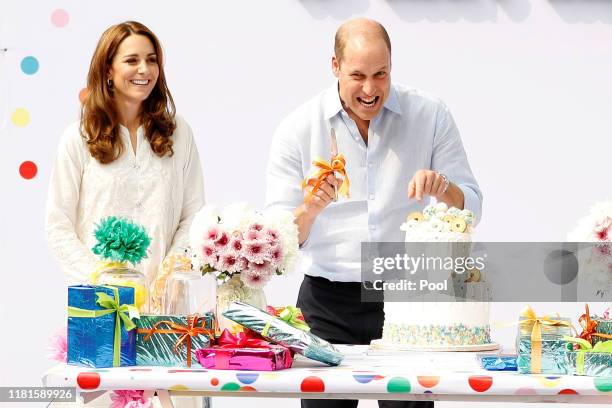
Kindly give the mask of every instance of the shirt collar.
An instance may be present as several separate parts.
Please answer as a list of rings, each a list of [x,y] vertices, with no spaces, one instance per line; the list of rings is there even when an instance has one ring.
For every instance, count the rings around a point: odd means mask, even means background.
[[[332,86],[328,88],[324,96],[323,105],[324,118],[327,120],[331,118],[343,110],[342,104],[338,92],[338,83],[336,80]],[[390,88],[390,93],[383,107],[402,116],[402,111],[399,102],[395,86],[391,83]]]

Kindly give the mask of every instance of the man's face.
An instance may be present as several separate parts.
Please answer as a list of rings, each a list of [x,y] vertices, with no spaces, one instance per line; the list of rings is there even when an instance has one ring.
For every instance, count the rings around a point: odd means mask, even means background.
[[[360,119],[368,121],[374,118],[382,108],[389,94],[390,88],[390,77],[391,63],[389,51],[383,39],[369,39],[360,38],[349,40],[345,48],[343,57],[340,62],[334,57],[332,61],[332,67],[334,74],[339,79],[339,91],[340,97],[349,115],[353,114]]]

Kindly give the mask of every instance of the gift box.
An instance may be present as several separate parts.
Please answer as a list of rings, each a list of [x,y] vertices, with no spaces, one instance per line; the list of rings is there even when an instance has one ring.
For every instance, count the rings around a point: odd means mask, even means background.
[[[566,361],[569,368],[568,373],[574,375],[580,375],[598,377],[612,377],[612,340],[603,341],[593,345],[587,340],[580,338],[574,338],[566,337],[565,339],[569,342],[566,353]],[[570,343],[575,343],[575,346]]]
[[[522,312],[519,323],[519,331],[517,337],[517,364],[519,373],[566,374],[568,369],[565,357],[567,342],[563,337],[570,336],[571,319],[560,317],[551,318],[547,316],[537,317],[532,308],[528,307]]]
[[[131,319],[138,317],[138,312],[134,305],[134,289],[129,287],[77,285],[68,287],[68,301],[67,360],[68,364],[99,368],[118,366],[132,366],[136,364],[136,340],[135,325]]]
[[[214,336],[213,315],[209,312],[201,316],[197,315],[142,315],[137,323],[136,352],[136,366],[167,366],[190,367],[196,359],[195,350],[209,347]]]
[[[330,343],[311,333],[304,327],[304,323],[292,318],[296,313],[288,313],[287,321],[250,305],[240,302],[233,302],[223,314],[227,318],[257,333],[267,340],[281,345],[308,358],[331,365],[339,365],[344,356]]]
[[[604,342],[612,339],[612,320],[590,315],[589,307],[587,303],[585,306],[585,313],[579,317],[579,322],[582,328],[582,332],[580,333],[579,337],[587,341],[593,346],[600,342]]]
[[[235,370],[274,371],[291,367],[293,361],[292,353],[288,348],[278,345],[272,344],[264,340],[250,337],[244,332],[233,334],[225,329],[217,341],[217,346],[204,349],[200,349],[196,351],[197,360],[203,367],[211,369]]]

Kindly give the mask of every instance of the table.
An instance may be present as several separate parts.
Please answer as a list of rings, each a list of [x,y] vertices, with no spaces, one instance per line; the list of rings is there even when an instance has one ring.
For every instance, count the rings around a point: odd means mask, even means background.
[[[92,369],[61,364],[50,369],[43,377],[44,386],[74,386],[87,400],[109,390],[122,389],[143,389],[158,393],[163,406],[172,407],[169,395],[234,396],[243,397],[385,399],[390,400],[425,400],[511,402],[564,402],[598,404],[612,404],[612,378],[597,378],[577,376],[524,375],[513,372],[494,372],[482,370],[479,366],[475,354],[462,352],[382,354],[369,351],[367,346],[338,346],[346,356],[341,366],[331,367],[297,356],[292,369],[270,372],[211,370],[199,367],[183,368],[159,367],[125,367],[105,369]]]

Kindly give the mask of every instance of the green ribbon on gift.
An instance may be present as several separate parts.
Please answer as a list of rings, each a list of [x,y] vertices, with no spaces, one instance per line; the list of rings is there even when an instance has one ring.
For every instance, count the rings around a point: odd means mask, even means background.
[[[286,322],[290,325],[298,329],[305,331],[310,331],[309,326],[301,319],[302,315],[301,311],[299,308],[292,306],[287,306],[282,310],[278,316],[280,319]]]
[[[94,318],[114,313],[116,313],[114,337],[113,350],[113,366],[116,367],[120,366],[121,336],[121,326],[122,322],[127,332],[137,327],[131,319],[140,317],[138,310],[134,305],[124,304],[119,304],[119,295],[117,287],[107,286],[102,287],[109,288],[113,291],[114,298],[103,292],[96,292],[97,299],[96,303],[101,306],[104,310],[90,310],[70,306],[67,308],[69,317],[84,318]]]
[[[586,339],[564,336],[563,339],[569,342],[578,344],[580,348],[574,351],[577,353],[576,362],[576,373],[579,375],[584,375],[585,353],[612,353],[612,340],[597,343],[594,347]]]
[[[302,315],[301,310],[298,308],[290,305],[283,308],[280,312],[276,311],[274,316],[284,321],[293,327],[306,332],[310,331],[310,327],[301,319]],[[266,337],[271,326],[270,319],[265,325],[261,333],[262,336]]]

